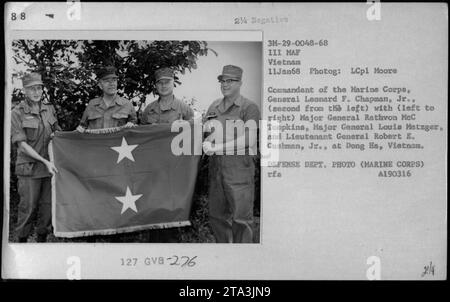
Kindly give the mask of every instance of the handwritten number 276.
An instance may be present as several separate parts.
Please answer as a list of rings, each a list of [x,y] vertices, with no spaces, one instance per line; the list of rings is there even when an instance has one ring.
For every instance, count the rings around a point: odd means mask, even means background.
[[[192,267],[195,266],[196,262],[194,260],[198,257],[196,256],[195,256],[191,258],[187,256],[183,256],[179,257],[175,255],[173,257],[174,261],[169,264],[172,265],[181,265],[181,267],[186,266]]]

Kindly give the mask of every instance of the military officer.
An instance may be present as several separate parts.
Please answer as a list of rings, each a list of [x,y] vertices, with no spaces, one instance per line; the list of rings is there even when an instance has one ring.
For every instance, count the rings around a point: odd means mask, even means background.
[[[141,124],[171,124],[179,120],[190,120],[193,118],[194,114],[193,110],[186,104],[175,97],[173,92],[174,86],[174,72],[171,68],[163,67],[155,71],[156,88],[159,96],[158,100],[154,101],[145,108],[142,114],[141,120]],[[167,229],[157,229],[149,231],[150,242],[177,243],[178,241],[178,228],[169,228]]]
[[[254,189],[254,175],[255,171],[254,162],[252,157],[256,154],[255,150],[257,139],[257,129],[260,118],[260,112],[257,105],[240,94],[243,70],[239,66],[227,65],[223,67],[222,74],[218,76],[223,97],[213,102],[205,115],[209,120],[207,124],[211,122],[219,123],[220,128],[214,130],[212,134],[206,138],[203,144],[203,149],[207,155],[212,155],[209,159],[209,205],[210,223],[217,243],[253,243],[253,233],[252,229],[253,219]],[[223,131],[222,141],[210,138],[217,135],[216,131]],[[228,125],[240,122],[246,126],[235,127],[239,130],[235,133],[234,128]],[[240,154],[242,150],[246,151]]]
[[[98,87],[102,90],[103,96],[92,99],[87,106],[81,119],[80,124],[76,129],[80,132],[84,132],[85,129],[98,129],[118,127],[122,126],[129,127],[133,127],[137,122],[137,117],[136,112],[131,102],[128,100],[119,96],[117,92],[118,77],[116,73],[116,68],[112,66],[108,66],[100,69],[97,74],[98,82]]]
[[[43,86],[41,75],[37,73],[29,73],[22,78],[23,90],[25,97],[11,112],[11,133],[12,143],[17,145],[17,159],[15,165],[15,173],[18,178],[18,190],[20,197],[18,209],[17,233],[19,242],[26,242],[31,232],[34,213],[38,212],[36,227],[37,242],[45,242],[51,227],[51,176],[58,171],[54,164],[49,161],[48,148],[52,133],[57,130],[61,130],[58,124],[54,107],[48,103],[42,102]]]
[[[143,124],[153,124],[168,123],[170,124],[177,120],[190,120],[193,118],[194,114],[193,110],[185,103],[175,97],[173,93],[174,85],[174,73],[172,69],[165,67],[155,71],[156,88],[159,95],[159,99],[153,102],[146,107],[142,115],[141,122]]]

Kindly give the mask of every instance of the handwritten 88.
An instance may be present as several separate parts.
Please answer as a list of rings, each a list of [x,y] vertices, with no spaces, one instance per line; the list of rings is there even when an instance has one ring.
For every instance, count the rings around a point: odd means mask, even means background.
[[[15,13],[11,13],[11,20],[14,21],[18,19],[17,14]],[[20,20],[24,20],[26,19],[26,15],[23,11],[21,14],[20,12]]]

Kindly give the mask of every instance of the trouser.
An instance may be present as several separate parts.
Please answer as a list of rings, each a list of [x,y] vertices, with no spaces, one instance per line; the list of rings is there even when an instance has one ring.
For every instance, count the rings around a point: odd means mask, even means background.
[[[243,155],[224,155],[220,156],[214,155],[209,158],[209,206],[210,224],[217,243],[253,243],[253,233],[252,229],[253,219],[254,189],[254,176],[255,170],[253,160],[251,156]]]
[[[178,228],[169,228],[165,229],[153,229],[149,231],[149,242],[156,243],[179,243],[178,236]]]
[[[28,237],[30,234],[32,226],[32,221],[35,211],[38,214],[36,226],[36,233],[39,235],[45,235],[49,232],[51,225],[51,177],[40,178],[18,177],[18,191],[20,196],[20,200],[18,208],[18,218],[16,231],[19,237]]]

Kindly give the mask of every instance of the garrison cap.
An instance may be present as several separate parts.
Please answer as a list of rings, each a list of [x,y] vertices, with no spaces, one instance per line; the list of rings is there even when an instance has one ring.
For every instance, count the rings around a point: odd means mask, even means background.
[[[111,78],[118,78],[117,73],[116,75],[117,69],[113,66],[103,66],[105,67],[101,67],[97,72],[97,77],[100,81],[100,79]]]
[[[218,76],[218,79],[221,80],[225,77],[234,79],[241,80],[242,78],[243,71],[242,68],[239,67],[234,65],[227,65],[223,67],[223,69],[222,74]]]
[[[157,82],[162,79],[174,79],[174,72],[171,68],[165,67],[158,69],[155,72],[155,76],[156,82]]]
[[[35,85],[43,85],[42,78],[40,74],[38,73],[27,73],[29,74],[25,74],[22,79],[22,83],[24,88],[29,87]]]

